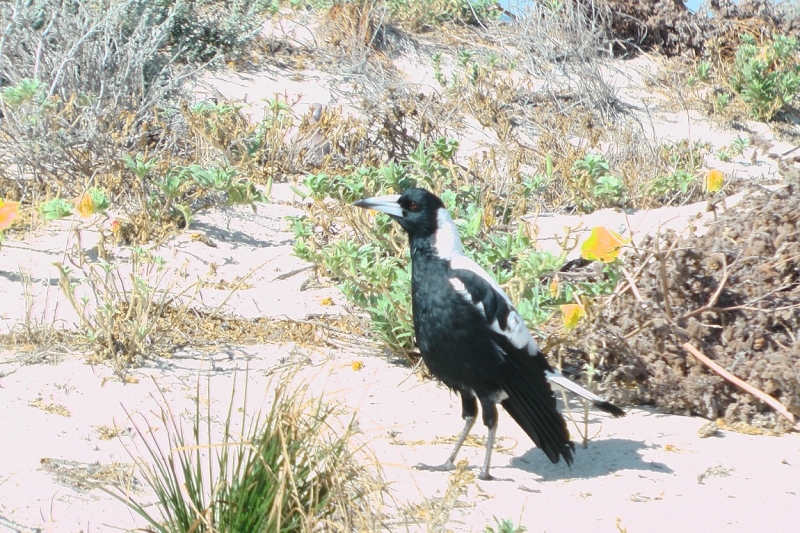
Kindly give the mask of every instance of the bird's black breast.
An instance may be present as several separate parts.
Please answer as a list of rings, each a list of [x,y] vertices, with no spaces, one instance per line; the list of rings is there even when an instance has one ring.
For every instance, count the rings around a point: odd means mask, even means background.
[[[449,387],[464,391],[473,391],[479,396],[496,393],[500,388],[497,382],[504,361],[504,353],[492,339],[491,330],[480,310],[458,293],[450,282],[449,262],[437,257],[413,257],[412,290],[412,301],[416,339],[423,358],[431,373]]]

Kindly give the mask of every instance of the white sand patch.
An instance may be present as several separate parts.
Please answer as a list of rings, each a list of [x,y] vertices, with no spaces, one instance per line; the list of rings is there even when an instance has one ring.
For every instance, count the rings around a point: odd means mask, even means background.
[[[318,103],[327,106],[332,100],[331,90],[327,82],[330,78],[322,72],[303,71],[302,73],[290,74],[270,69],[253,73],[240,73],[226,72],[206,74],[197,84],[196,95],[199,100],[215,98],[219,95],[228,100],[243,103],[242,113],[253,123],[259,122],[263,119],[270,100],[276,100],[288,103],[300,115],[304,114],[310,105]]]

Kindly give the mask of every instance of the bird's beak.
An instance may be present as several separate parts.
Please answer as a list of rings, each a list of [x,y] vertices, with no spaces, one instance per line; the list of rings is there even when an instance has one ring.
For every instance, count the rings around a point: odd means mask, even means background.
[[[398,203],[400,195],[387,195],[385,196],[373,197],[360,200],[352,204],[354,206],[379,211],[394,217],[403,218],[403,210]]]

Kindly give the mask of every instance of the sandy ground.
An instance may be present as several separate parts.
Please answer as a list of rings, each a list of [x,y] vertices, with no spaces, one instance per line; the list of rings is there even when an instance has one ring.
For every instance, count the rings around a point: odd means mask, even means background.
[[[142,528],[143,520],[97,488],[76,484],[67,471],[132,462],[130,456],[143,450],[126,412],[152,418],[158,406],[156,383],[164,390],[173,411],[189,415],[198,381],[211,388],[210,410],[222,417],[235,382],[240,384],[247,367],[250,390],[262,397],[287,361],[303,361],[301,373],[313,391],[339,403],[356,421],[388,484],[385,501],[386,531],[428,531],[426,521],[447,487],[449,474],[417,471],[413,464],[442,462],[452,445],[438,441],[453,437],[462,427],[459,398],[433,382],[419,380],[406,366],[371,347],[356,349],[311,348],[291,345],[227,346],[201,353],[188,350],[133,371],[138,383],[121,384],[106,365],[89,366],[83,355],[56,348],[43,353],[2,352],[0,362],[0,531],[102,532]],[[578,448],[574,466],[552,465],[505,413],[500,414],[499,451],[494,454],[493,474],[503,480],[470,482],[442,531],[474,532],[494,524],[493,517],[510,519],[532,532],[671,531],[797,531],[796,510],[800,505],[800,433],[779,437],[746,435],[722,430],[704,439],[697,432],[707,421],[632,407],[623,420],[592,413],[588,449]],[[234,293],[208,286],[198,295],[202,305],[246,317],[269,316],[300,319],[321,314],[344,314],[343,299],[333,287],[308,283],[311,269],[291,254],[291,236],[284,217],[302,212],[288,185],[278,184],[273,192],[274,202],[253,212],[246,208],[219,209],[199,215],[190,230],[172,239],[159,251],[177,278],[189,283],[202,279],[215,282],[247,276],[247,287]],[[7,239],[0,253],[0,331],[7,332],[26,323],[72,327],[77,318],[58,292],[55,262],[62,262],[74,243],[76,226],[83,225],[84,247],[93,246],[91,223],[73,218],[36,229],[24,240]],[[334,101],[327,79],[315,75],[298,84],[286,74],[268,69],[259,73],[205,79],[206,85],[228,97],[248,100],[257,119],[266,97],[282,94],[303,114],[311,103],[340,105],[349,110],[347,102]],[[536,221],[542,248],[549,248],[566,227],[588,229],[600,223],[631,233],[636,239],[665,223],[682,230],[696,216],[708,217],[703,203],[683,208],[625,214],[607,210],[585,217],[540,216]],[[655,116],[653,131],[664,131],[662,138],[706,138],[719,147],[735,138],[734,131],[719,132],[690,112]],[[752,164],[749,152],[731,163],[730,172],[749,173],[768,179],[776,174],[771,162],[762,157]],[[619,82],[635,100],[643,89],[641,72],[654,68],[645,60],[633,64]],[[410,84],[433,77],[412,58],[407,58]],[[466,446],[461,455],[474,469],[482,462],[482,447]],[[478,150],[492,139],[485,132],[475,132],[461,144]],[[293,40],[310,39],[306,25],[267,29],[292,33]],[[123,428],[120,439],[103,440],[104,426]],[[215,249],[191,238],[193,233],[203,233],[217,245]],[[485,428],[476,427],[475,435],[485,437]],[[354,371],[353,361],[363,362],[363,368]]]
[[[207,353],[184,352],[133,372],[139,383],[122,385],[107,366],[89,366],[79,354],[50,352],[35,356],[6,352],[0,360],[0,392],[3,453],[0,457],[0,513],[1,525],[12,531],[11,523],[43,531],[78,532],[122,530],[144,525],[125,506],[98,490],[75,484],[64,470],[132,462],[128,450],[141,454],[141,438],[134,433],[126,412],[152,417],[157,407],[155,382],[165,390],[173,411],[191,415],[197,380],[211,387],[212,411],[223,416],[234,381],[249,367],[249,386],[255,397],[268,388],[272,374],[287,361],[304,361],[302,373],[312,390],[338,402],[356,417],[364,440],[382,468],[388,487],[386,501],[387,529],[395,531],[426,531],[426,520],[447,487],[448,474],[416,471],[413,464],[443,462],[452,444],[434,444],[455,435],[461,427],[459,398],[433,382],[421,382],[407,367],[372,348],[356,350],[322,348],[311,350],[291,344],[225,348]],[[496,517],[511,519],[533,531],[616,531],[617,518],[627,531],[750,531],[760,527],[775,532],[796,530],[791,511],[800,503],[800,435],[754,436],[722,431],[703,439],[697,433],[706,420],[661,414],[647,409],[630,409],[627,417],[617,420],[592,412],[588,449],[578,448],[573,466],[552,465],[505,413],[500,416],[500,451],[495,454],[493,474],[502,480],[470,482],[445,527],[453,531],[480,531]],[[216,249],[179,235],[162,250],[175,264],[185,264],[185,256],[194,257],[191,272],[200,277],[211,261],[222,265],[215,275],[220,278],[249,274],[251,287],[238,293],[228,307],[245,316],[268,315],[300,318],[321,313],[342,313],[341,298],[332,287],[300,290],[310,271],[304,269],[285,279],[274,279],[306,266],[293,256],[282,217],[298,209],[285,203],[261,207],[256,215],[245,209],[226,209],[198,217],[198,225],[215,237]],[[44,307],[57,307],[61,321],[70,319],[51,284],[55,268],[46,261],[62,252],[72,234],[65,225],[42,231],[31,244],[9,241],[2,251],[5,265],[33,266],[34,309],[45,317]],[[0,293],[7,302],[21,293],[21,277],[10,271],[0,276]],[[484,451],[478,444],[464,448],[461,456],[474,468],[481,464]],[[214,306],[229,292],[204,289],[203,302]],[[102,426],[124,428],[121,439],[102,440]],[[18,307],[3,307],[7,325],[20,320]],[[320,305],[325,297],[333,297],[335,306]],[[475,436],[485,438],[485,428],[477,427]],[[363,369],[353,370],[352,361],[362,361]]]

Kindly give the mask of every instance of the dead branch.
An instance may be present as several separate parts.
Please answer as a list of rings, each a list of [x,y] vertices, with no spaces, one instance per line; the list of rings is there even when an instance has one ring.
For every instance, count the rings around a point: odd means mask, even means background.
[[[790,421],[795,428],[800,430],[800,423],[795,422],[795,418],[782,403],[760,390],[745,382],[732,374],[709,358],[690,343],[686,342],[682,347],[720,376],[742,389],[751,394],[770,406]]]

